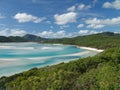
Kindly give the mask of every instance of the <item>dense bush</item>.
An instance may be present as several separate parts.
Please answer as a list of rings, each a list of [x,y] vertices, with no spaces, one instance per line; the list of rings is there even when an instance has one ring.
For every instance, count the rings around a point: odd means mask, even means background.
[[[116,34],[109,32],[104,32],[106,33],[101,33],[97,34],[84,36],[80,36],[73,38],[69,38],[55,39],[50,40],[43,42],[46,43],[56,43],[69,44],[83,46],[91,47],[103,49],[119,46],[120,48],[120,41],[119,37],[120,39],[120,34]]]

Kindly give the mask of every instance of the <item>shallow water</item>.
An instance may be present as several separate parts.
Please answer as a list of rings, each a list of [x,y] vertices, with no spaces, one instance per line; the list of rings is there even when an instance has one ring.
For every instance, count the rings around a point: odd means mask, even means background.
[[[13,74],[28,70],[34,67],[42,67],[44,66],[56,64],[62,62],[68,62],[72,60],[75,60],[79,58],[90,56],[97,54],[97,52],[89,51],[82,49],[77,48],[74,46],[66,45],[52,44],[48,44],[30,43],[0,43],[0,76],[6,76],[13,75]]]

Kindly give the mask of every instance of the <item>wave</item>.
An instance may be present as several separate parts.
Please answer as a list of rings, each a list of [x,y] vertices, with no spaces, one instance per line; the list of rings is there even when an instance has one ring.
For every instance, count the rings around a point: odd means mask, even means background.
[[[34,50],[34,47],[17,47],[13,49],[19,49],[30,50]]]
[[[15,48],[15,46],[0,46],[0,49],[8,49]]]
[[[18,61],[20,59],[16,58],[0,58],[0,61]]]
[[[20,49],[29,50],[33,50],[35,48],[33,47],[23,47],[11,46],[0,46],[0,49]]]
[[[42,50],[61,50],[63,48],[59,47],[41,47]]]
[[[22,58],[0,58],[0,62],[1,60],[4,61],[12,61],[25,60],[43,60],[57,57],[60,58],[58,57],[71,56],[80,56],[88,54],[88,55],[92,52],[90,51],[86,51],[77,53],[62,55],[52,56],[38,57],[34,57],[28,58],[30,57]]]

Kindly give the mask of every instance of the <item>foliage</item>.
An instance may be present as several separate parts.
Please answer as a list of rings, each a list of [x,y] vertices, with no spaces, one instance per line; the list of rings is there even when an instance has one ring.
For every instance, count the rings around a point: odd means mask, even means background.
[[[44,41],[44,43],[54,43],[69,44],[83,46],[91,47],[95,48],[104,49],[114,47],[120,47],[120,41],[119,37],[120,39],[120,34],[116,34],[109,32],[103,32],[105,33],[93,34],[95,35],[80,36],[72,38],[65,38],[59,39],[55,39]]]
[[[0,36],[0,42],[29,42],[27,41],[32,42],[41,42],[47,40],[47,39],[39,37],[39,36],[28,34],[26,34],[26,35],[22,37],[23,36],[19,37],[21,36],[11,36],[7,37],[3,36]]]

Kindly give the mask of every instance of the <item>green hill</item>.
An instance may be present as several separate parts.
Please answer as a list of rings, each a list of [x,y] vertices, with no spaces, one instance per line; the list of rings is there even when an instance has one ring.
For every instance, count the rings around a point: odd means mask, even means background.
[[[10,36],[8,37],[4,36],[0,36],[0,42],[41,42],[47,40],[47,39],[39,37],[39,36],[34,35],[30,34],[27,34],[21,37],[19,36]]]
[[[0,42],[25,42],[29,41],[21,37],[17,36],[10,36],[8,37],[4,36],[0,36]]]
[[[103,49],[119,46],[120,48],[120,34],[115,34],[111,32],[106,32],[102,33],[96,34],[84,36],[80,36],[72,38],[68,38],[56,39],[49,40],[44,42],[45,43],[54,43],[69,44],[75,45],[84,46],[90,47]]]
[[[119,34],[110,33],[106,32],[108,33],[94,34],[96,35],[81,36],[73,38],[55,39],[49,40],[46,42],[43,43],[55,43],[72,44],[76,44],[82,46],[87,46],[105,49],[105,51],[95,56],[81,59],[67,63],[61,63],[57,65],[42,67],[44,68],[34,68],[28,71],[8,77],[1,77],[0,80],[0,90],[120,90],[120,38],[119,40],[120,36]]]

